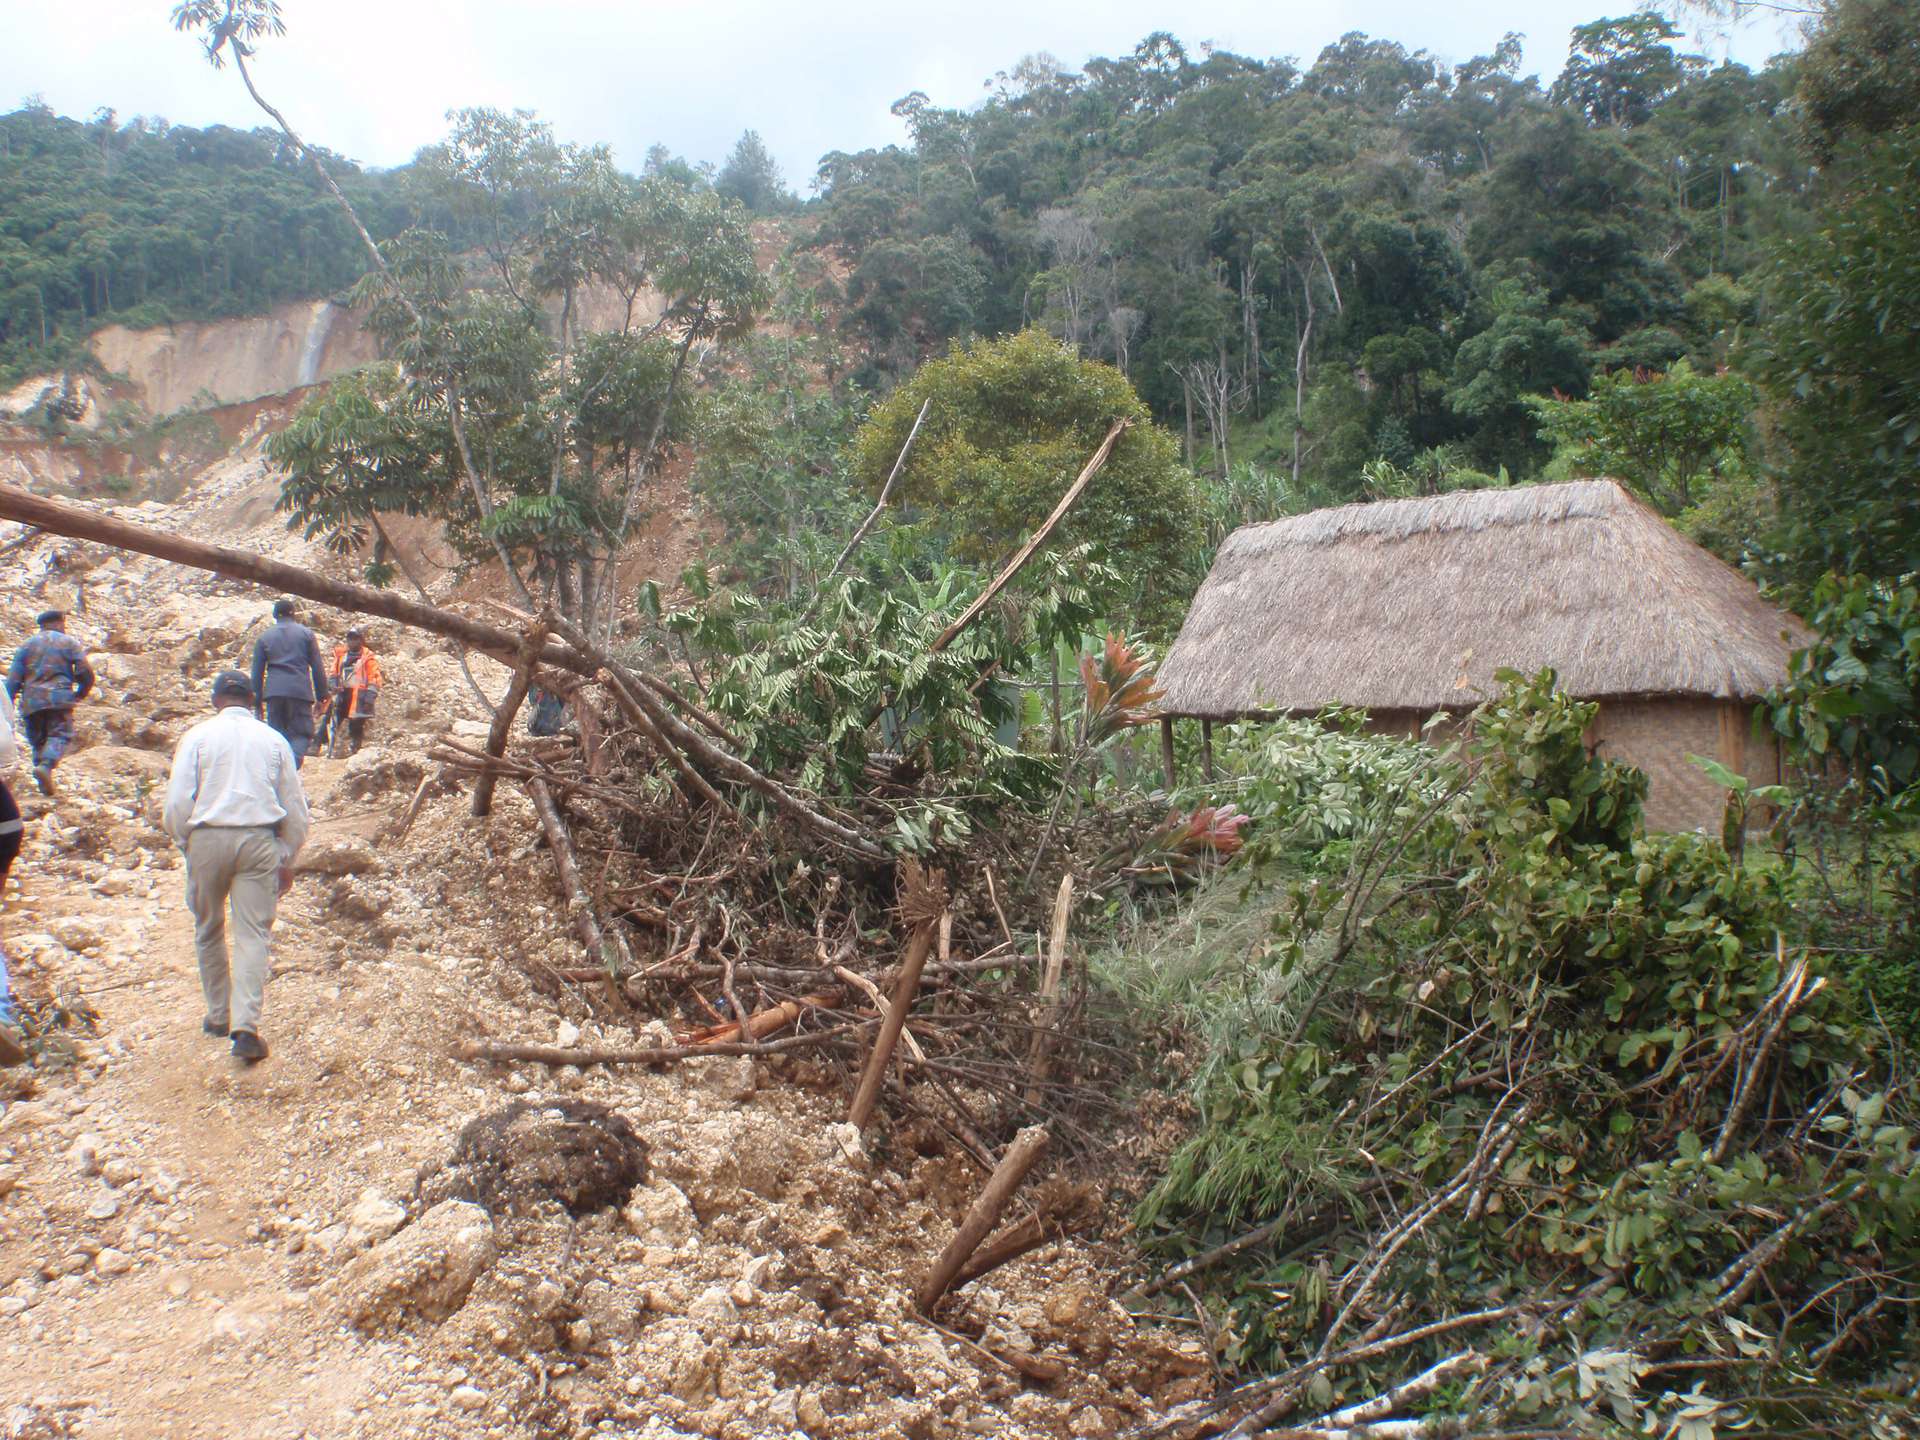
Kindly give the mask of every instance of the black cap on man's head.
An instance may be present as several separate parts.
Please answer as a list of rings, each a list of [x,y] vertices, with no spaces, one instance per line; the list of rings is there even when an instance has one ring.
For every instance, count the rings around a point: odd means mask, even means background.
[[[36,623],[42,627],[63,622],[65,618],[64,612],[58,609],[50,609],[40,613],[36,618]]]
[[[251,703],[256,696],[249,677],[240,671],[226,670],[217,675],[212,686],[212,698],[216,705],[223,699],[236,699]]]
[[[346,639],[365,639],[365,631],[362,627],[356,626],[352,626],[345,630],[344,635]]]
[[[275,618],[284,618],[294,615],[297,610],[296,602],[288,597],[276,600],[272,608],[272,613]]]

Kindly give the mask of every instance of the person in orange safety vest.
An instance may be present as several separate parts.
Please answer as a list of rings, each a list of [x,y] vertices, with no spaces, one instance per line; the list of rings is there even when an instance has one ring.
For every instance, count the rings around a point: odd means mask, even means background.
[[[345,643],[335,647],[329,676],[331,718],[337,740],[339,725],[345,724],[350,753],[356,753],[362,748],[367,723],[373,716],[383,677],[378,661],[366,644],[364,630],[354,626],[345,632]]]

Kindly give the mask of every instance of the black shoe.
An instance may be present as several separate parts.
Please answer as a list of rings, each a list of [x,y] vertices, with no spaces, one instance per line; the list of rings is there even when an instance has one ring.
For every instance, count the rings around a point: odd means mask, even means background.
[[[43,795],[51,797],[55,792],[52,765],[41,764],[33,766],[31,773],[37,787]]]
[[[258,1062],[268,1057],[268,1048],[255,1032],[241,1030],[237,1030],[232,1033],[232,1054],[237,1058],[249,1064]]]
[[[211,1018],[203,1019],[203,1032],[210,1036],[221,1038],[227,1037],[229,1033],[229,1026],[227,1022],[215,1022]]]

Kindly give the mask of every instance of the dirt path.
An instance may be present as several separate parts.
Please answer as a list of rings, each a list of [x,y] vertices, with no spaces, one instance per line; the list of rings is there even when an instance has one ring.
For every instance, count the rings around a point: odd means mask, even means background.
[[[98,1062],[49,1073],[38,1097],[9,1106],[0,1127],[0,1154],[18,1171],[0,1237],[0,1277],[14,1281],[1,1305],[0,1395],[86,1424],[75,1432],[108,1437],[332,1434],[350,1429],[355,1411],[383,1403],[377,1357],[357,1352],[311,1312],[312,1267],[297,1263],[327,1219],[315,1202],[369,1185],[388,1187],[442,1141],[441,1126],[406,1124],[417,1105],[399,1069],[377,1063],[381,1054],[421,1054],[432,1021],[379,971],[329,958],[314,877],[304,877],[283,907],[262,1031],[277,1050],[267,1065],[240,1068],[223,1042],[205,1036],[190,922],[178,897],[179,870],[160,871],[155,897],[110,897],[30,863],[20,908],[81,941],[98,931],[107,979],[91,990],[100,1033],[82,1052]],[[316,761],[306,775],[317,814],[327,815],[340,762]],[[367,819],[318,822],[316,844],[365,835]]]

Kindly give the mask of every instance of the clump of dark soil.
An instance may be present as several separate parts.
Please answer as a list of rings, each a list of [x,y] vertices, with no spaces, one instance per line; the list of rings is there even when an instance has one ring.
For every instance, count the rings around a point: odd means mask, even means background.
[[[589,1102],[556,1100],[536,1103],[518,1101],[478,1117],[462,1128],[450,1160],[440,1170],[423,1175],[419,1189],[423,1208],[449,1198],[472,1201],[495,1215],[535,1215],[558,1207],[577,1217],[625,1203],[634,1188],[647,1180],[648,1150],[628,1120],[609,1107]]]

